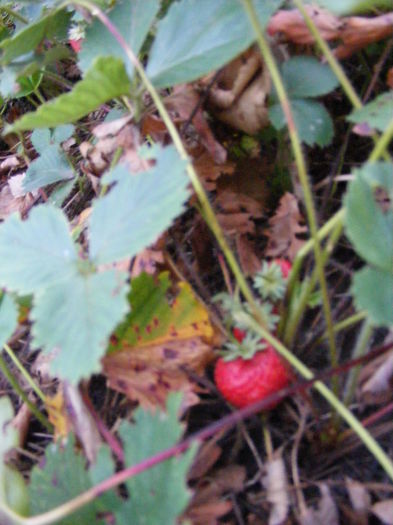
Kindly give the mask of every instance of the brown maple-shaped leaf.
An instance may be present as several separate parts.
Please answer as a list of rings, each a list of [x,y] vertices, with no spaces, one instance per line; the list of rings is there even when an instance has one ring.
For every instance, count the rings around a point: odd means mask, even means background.
[[[211,341],[213,333],[207,310],[197,299],[187,282],[178,283],[178,294],[168,300],[168,295],[171,284],[168,273],[164,272],[157,279],[144,273],[131,281],[131,292],[129,298],[131,305],[131,312],[113,336],[109,354],[103,360],[103,370],[111,387],[124,393],[131,399],[137,401],[145,408],[152,409],[158,406],[164,407],[167,396],[171,391],[182,391],[184,395],[183,408],[198,402],[197,393],[201,390],[192,378],[203,373],[206,366],[213,356]]]
[[[294,195],[286,192],[281,199],[275,214],[269,221],[270,228],[266,232],[268,239],[268,245],[266,251],[266,255],[270,257],[285,257],[292,261],[305,241],[299,238],[298,235],[307,232],[307,228],[304,224],[304,220],[299,210],[298,204]]]

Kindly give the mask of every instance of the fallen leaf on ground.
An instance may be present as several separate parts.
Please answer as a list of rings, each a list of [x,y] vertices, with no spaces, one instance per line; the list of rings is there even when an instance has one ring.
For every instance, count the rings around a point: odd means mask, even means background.
[[[193,488],[194,494],[190,504],[184,515],[185,519],[190,520],[193,525],[217,525],[219,518],[232,510],[232,501],[223,499],[226,492],[240,492],[243,488],[246,475],[245,467],[237,465],[230,465],[211,474],[208,478],[202,478],[199,484]]]
[[[225,149],[215,138],[203,113],[202,107],[200,103],[200,95],[191,84],[183,84],[174,87],[172,94],[165,99],[165,104],[168,109],[177,114],[181,122],[186,122],[191,118],[194,127],[202,143],[217,164],[225,163],[227,157],[227,153]]]
[[[375,504],[371,507],[371,511],[379,518],[384,525],[393,525],[393,498],[388,500],[382,501]]]
[[[211,155],[206,151],[198,154],[197,152],[192,150],[188,153],[193,157],[193,165],[204,186],[208,191],[212,191],[216,189],[216,180],[224,174],[230,175],[234,172],[235,166],[233,162],[229,161],[220,164],[216,163]]]
[[[353,510],[351,510],[350,517],[351,521],[349,522],[358,525],[368,525],[368,517],[369,511],[371,504],[371,497],[365,485],[353,479],[346,477],[345,480],[345,484]]]
[[[0,191],[0,220],[5,219],[11,214],[15,212],[19,212],[23,215],[31,206],[35,199],[35,197],[31,193],[19,195],[18,188],[20,184],[19,178],[22,176],[16,175],[9,180],[17,178],[19,180],[6,183]]]
[[[362,401],[368,404],[378,404],[387,402],[392,396],[393,374],[393,352],[389,352],[377,358],[363,367],[359,375],[359,390],[358,395],[361,400]]]
[[[213,336],[213,329],[210,323],[207,311],[194,295],[188,283],[182,282],[178,284],[178,291],[169,303],[167,295],[171,284],[167,272],[161,274],[156,282],[152,276],[143,273],[131,282],[131,292],[129,298],[131,305],[131,312],[116,332],[112,340],[110,352],[103,360],[103,369],[111,387],[124,393],[131,399],[139,401],[145,408],[154,409],[157,405],[164,406],[168,392],[182,390],[185,395],[183,408],[198,402],[197,392],[201,390],[190,378],[190,374],[202,374],[207,364],[212,358],[212,349],[209,342]]]
[[[319,486],[321,496],[316,509],[310,507],[305,510],[300,517],[300,521],[301,525],[339,525],[339,515],[337,507],[331,495],[330,490],[327,484],[323,483]]]
[[[339,18],[324,9],[314,6],[305,6],[306,10],[316,25],[322,38],[327,41],[337,40],[338,44],[334,54],[339,58],[345,58],[369,44],[391,36],[393,32],[393,13],[387,13],[374,17],[361,17],[355,16]],[[268,33],[273,36],[277,34],[289,41],[299,44],[311,44],[315,41],[306,24],[302,15],[298,10],[280,10],[272,17],[268,25]]]
[[[262,484],[267,492],[267,499],[271,506],[268,524],[271,525],[279,525],[283,523],[287,516],[290,502],[288,490],[288,482],[285,464],[281,455],[265,463],[265,471],[262,477]]]
[[[285,193],[281,199],[275,214],[269,221],[270,228],[266,232],[268,239],[268,245],[266,251],[266,255],[270,257],[287,257],[291,262],[295,258],[296,254],[306,241],[298,238],[298,235],[307,232],[307,228],[304,224],[304,220],[300,212],[296,198],[291,193]]]
[[[246,276],[253,276],[260,270],[261,266],[261,258],[256,254],[255,250],[254,243],[249,240],[246,235],[238,235],[236,238],[236,248],[239,259],[240,265],[243,271]]]

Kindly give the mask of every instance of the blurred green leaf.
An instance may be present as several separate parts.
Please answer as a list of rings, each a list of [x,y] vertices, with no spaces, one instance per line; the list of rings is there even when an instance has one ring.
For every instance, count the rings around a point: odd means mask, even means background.
[[[384,272],[382,270],[369,267],[366,267],[354,274],[352,289],[357,309],[362,310],[366,310],[372,323],[377,326],[381,326],[393,327],[393,273]]]
[[[115,6],[108,15],[111,21],[115,26],[135,55],[138,55],[141,48],[157,13],[160,7],[160,0],[123,0],[117,2]],[[123,60],[127,71],[131,77],[133,73],[133,67],[124,51],[115,38],[109,31],[103,29],[102,23],[96,18],[87,29],[80,53],[78,55],[78,64],[82,72],[85,73],[91,65],[97,56],[115,56]]]
[[[172,145],[164,148],[156,148],[156,164],[150,171],[135,174],[127,173],[118,181],[113,189],[105,196],[95,201],[90,219],[90,255],[93,262],[97,264],[109,263],[121,259],[134,256],[143,248],[155,241],[158,237],[184,209],[184,203],[188,196],[187,186],[188,180],[185,171],[185,164]]]
[[[147,70],[147,74],[157,87],[167,87],[194,80],[215,69],[224,65],[250,46],[255,39],[254,33],[241,3],[237,0],[215,0],[201,4],[201,0],[182,0],[172,3],[165,17],[159,22],[155,39],[150,54]],[[254,0],[254,6],[257,12],[259,21],[264,28],[267,24],[269,19],[283,2],[279,0]]]
[[[291,105],[293,116],[301,141],[311,146],[317,144],[322,147],[328,145],[331,141],[333,137],[333,124],[329,114],[322,104],[313,100],[303,99],[292,99]],[[274,127],[278,130],[283,129],[286,125],[286,119],[281,107],[279,104],[275,104],[269,108],[269,116]]]
[[[391,90],[378,96],[371,102],[366,105],[362,108],[354,111],[346,118],[351,122],[360,124],[364,122],[368,124],[372,128],[376,129],[383,132],[387,127],[393,118],[393,90]]]
[[[287,90],[287,93],[290,99],[301,98],[316,97],[324,95],[330,92],[338,86],[338,80],[328,65],[320,63],[316,58],[308,56],[296,56],[284,62],[281,69],[283,81]]]
[[[27,113],[13,124],[6,127],[4,134],[38,128],[54,127],[76,121],[89,113],[107,101],[122,95],[128,94],[130,87],[130,82],[121,59],[110,57],[98,57],[86,74],[84,79],[77,83],[71,92],[63,94],[53,100],[41,105],[35,112]]]
[[[187,487],[186,477],[195,453],[195,447],[191,447],[185,454],[165,460],[125,482],[131,498],[116,512],[116,524],[121,525],[149,525],[156,524],[175,525],[179,516],[185,509],[190,499],[191,494]],[[166,413],[157,412],[153,415],[139,408],[134,414],[134,425],[124,421],[121,426],[119,432],[124,444],[125,459],[127,465],[134,465],[174,445],[180,438],[183,432],[183,426],[178,422],[181,402],[181,394],[171,394],[168,398]]]
[[[350,183],[344,201],[346,209],[346,232],[354,247],[361,257],[376,267],[388,272],[393,272],[393,213],[391,201],[388,210],[382,210],[381,206],[376,202],[375,192],[377,188],[385,188],[388,196],[393,197],[393,182],[392,178],[393,168],[391,163],[379,162],[381,163],[367,164],[360,169],[354,171],[354,180]]]

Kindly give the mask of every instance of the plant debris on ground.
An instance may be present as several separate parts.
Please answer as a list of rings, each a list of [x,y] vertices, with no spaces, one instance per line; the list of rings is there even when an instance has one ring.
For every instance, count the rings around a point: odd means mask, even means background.
[[[393,524],[393,163],[393,14],[391,0],[318,0],[313,4],[297,0],[53,0],[45,2],[2,2],[0,6],[0,95],[1,113],[0,190],[0,525],[101,524],[284,525]]]

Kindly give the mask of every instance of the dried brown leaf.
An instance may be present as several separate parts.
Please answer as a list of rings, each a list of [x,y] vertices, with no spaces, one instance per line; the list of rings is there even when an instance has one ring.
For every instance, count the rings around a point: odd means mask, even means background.
[[[154,345],[146,345],[139,347],[132,347],[110,354],[103,359],[103,370],[108,379],[109,387],[122,392],[131,399],[139,401],[144,408],[153,409],[157,406],[165,406],[166,399],[169,392],[174,391],[182,391],[185,396],[183,403],[183,409],[197,403],[199,399],[197,395],[201,390],[190,378],[189,371],[198,374],[202,373],[207,363],[211,360],[213,356],[211,347],[203,341],[201,337],[193,337],[186,339],[169,341]]]
[[[375,504],[371,507],[371,511],[379,518],[384,525],[393,525],[393,498],[388,500],[382,501]]]
[[[183,84],[175,87],[172,95],[165,100],[166,105],[172,112],[176,112],[181,122],[187,122],[192,116],[192,122],[195,129],[199,136],[202,143],[217,164],[225,163],[227,158],[227,153],[225,149],[215,138],[204,115],[200,102],[200,95],[191,84]]]
[[[298,238],[297,236],[306,232],[307,228],[303,223],[303,218],[299,210],[297,201],[293,194],[285,193],[281,200],[274,216],[269,221],[270,228],[266,233],[269,239],[266,251],[266,255],[270,257],[286,257],[292,261],[305,241]]]
[[[359,384],[360,386],[358,395],[362,401],[368,404],[383,403],[390,399],[392,395],[393,375],[393,352],[388,352],[364,366],[359,376]]]
[[[217,471],[206,479],[202,478],[194,489],[194,494],[190,504],[185,514],[185,518],[191,520],[192,525],[217,525],[219,517],[228,513],[232,508],[232,502],[223,500],[223,495],[227,492],[240,492],[243,488],[246,475],[245,467],[237,465],[231,465]]]
[[[288,484],[285,464],[281,455],[265,463],[265,471],[262,480],[262,484],[267,492],[267,499],[271,506],[268,524],[271,525],[279,525],[283,523],[288,514],[290,500],[288,490]]]
[[[300,519],[301,525],[339,525],[339,515],[337,507],[331,495],[329,488],[327,484],[322,483],[319,487],[322,496],[319,501],[316,509],[308,508],[301,514]]]
[[[339,44],[335,51],[336,57],[345,58],[371,43],[376,42],[393,34],[393,12],[374,17],[350,17],[340,18],[333,15],[327,10],[314,6],[304,6],[316,25],[320,34],[324,40],[334,40]],[[314,38],[307,26],[301,13],[297,10],[279,10],[272,18],[268,26],[268,31],[271,36],[278,33],[287,40],[300,44],[309,44],[314,43]]]
[[[348,477],[345,478],[345,483],[352,506],[356,511],[361,512],[368,512],[371,504],[371,497],[366,487],[361,483]]]
[[[246,235],[238,235],[236,238],[236,246],[237,252],[239,259],[240,265],[243,271],[246,276],[253,276],[260,270],[261,266],[261,259],[257,255],[255,251],[255,247],[253,243],[248,239]]]

